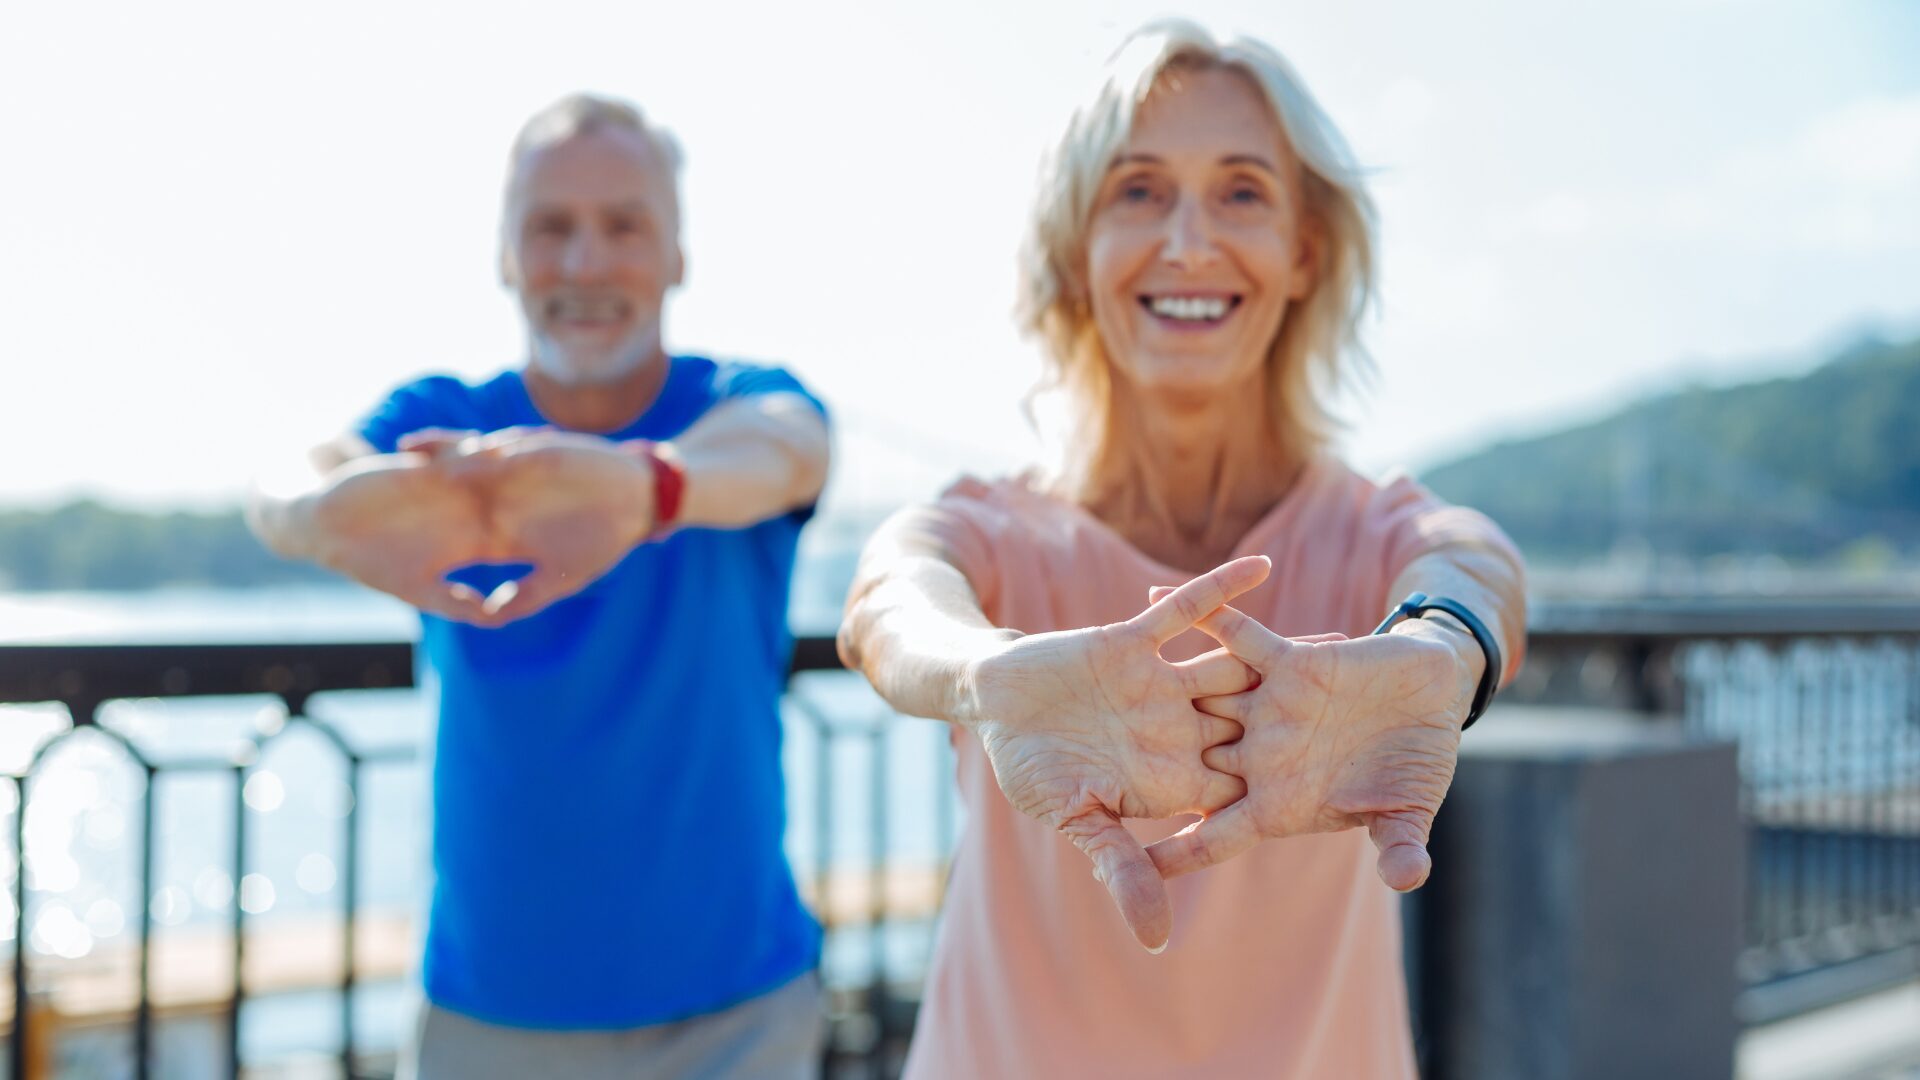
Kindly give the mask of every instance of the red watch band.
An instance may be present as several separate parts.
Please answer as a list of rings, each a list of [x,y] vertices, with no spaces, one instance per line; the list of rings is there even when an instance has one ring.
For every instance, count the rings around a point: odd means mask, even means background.
[[[674,525],[679,515],[686,487],[685,467],[671,451],[663,452],[659,444],[648,442],[647,455],[653,470],[655,501],[654,533],[658,535]]]
[[[651,470],[654,494],[654,517],[652,529],[646,539],[656,539],[671,529],[677,521],[683,501],[686,485],[685,467],[671,449],[663,449],[663,444],[650,440],[638,439],[626,444],[630,451],[644,458]]]

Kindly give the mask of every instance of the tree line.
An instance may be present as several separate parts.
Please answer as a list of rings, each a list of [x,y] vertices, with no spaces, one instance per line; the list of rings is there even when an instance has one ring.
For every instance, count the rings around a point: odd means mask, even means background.
[[[1720,388],[1692,388],[1649,398],[1597,421],[1539,437],[1507,442],[1428,471],[1423,478],[1438,494],[1489,513],[1535,561],[1590,558],[1626,542],[1659,553],[1694,557],[1766,553],[1804,560],[1828,559],[1868,545],[1899,558],[1920,559],[1920,338],[1902,343],[1869,338],[1805,375]],[[148,512],[81,500],[50,509],[0,510],[0,588],[16,590],[125,590],[169,586],[235,587],[338,580],[320,569],[275,558],[251,536],[238,509]]]

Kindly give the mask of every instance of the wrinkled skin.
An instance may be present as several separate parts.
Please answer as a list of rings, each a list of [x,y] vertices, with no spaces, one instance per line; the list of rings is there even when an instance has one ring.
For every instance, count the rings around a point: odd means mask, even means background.
[[[1347,640],[1295,641],[1279,636],[1235,609],[1225,606],[1197,623],[1261,676],[1259,685],[1244,692],[1197,699],[1196,708],[1242,725],[1245,733],[1237,743],[1209,748],[1203,755],[1208,767],[1245,778],[1248,796],[1150,848],[1155,867],[1167,878],[1191,872],[1234,858],[1264,839],[1366,827],[1379,852],[1378,871],[1388,886],[1404,891],[1424,884],[1432,865],[1425,843],[1455,771],[1461,724],[1471,700],[1475,681],[1453,645],[1437,636],[1398,633]]]
[[[1131,620],[1099,627],[1021,636],[978,664],[972,676],[975,726],[1001,788],[1014,807],[1062,831],[1086,854],[1140,942],[1151,950],[1163,948],[1171,929],[1171,908],[1162,878],[1136,839],[1120,824],[1123,817],[1158,818],[1214,810],[1240,799],[1245,789],[1238,779],[1206,766],[1203,752],[1242,735],[1239,723],[1197,711],[1193,700],[1238,693],[1253,685],[1247,666],[1223,649],[1177,665],[1159,657],[1162,644],[1193,626],[1198,618],[1265,580],[1271,564],[1263,558],[1239,559],[1183,585]]]

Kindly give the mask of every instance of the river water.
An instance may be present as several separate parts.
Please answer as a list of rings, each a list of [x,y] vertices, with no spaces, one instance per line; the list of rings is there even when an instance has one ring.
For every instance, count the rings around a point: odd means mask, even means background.
[[[319,733],[285,719],[273,698],[112,701],[98,718],[161,768],[154,790],[154,887],[148,896],[158,936],[221,934],[239,903],[260,935],[308,925],[341,909],[344,820],[351,804],[343,759]],[[788,854],[804,881],[825,869],[841,894],[863,891],[877,852],[886,865],[934,872],[957,830],[943,726],[893,717],[857,676],[821,673],[796,678],[787,708]],[[34,772],[25,836],[30,954],[69,968],[126,957],[138,932],[142,773],[112,739],[84,730],[60,742]],[[0,644],[410,640],[418,636],[417,618],[404,604],[345,585],[228,590],[182,589],[130,594],[70,593],[0,595]],[[423,765],[432,719],[415,691],[365,691],[315,696],[308,709],[360,751],[400,759],[368,765],[361,777],[359,903],[369,916],[410,919],[421,909],[428,880],[428,810]],[[903,920],[876,938],[854,925],[830,934],[824,964],[829,981],[865,982],[877,965],[895,977],[913,978],[923,965],[932,932],[928,920]],[[242,1039],[251,1060],[326,1047],[337,1032],[328,995],[293,995],[248,1007]],[[0,706],[0,769],[17,775],[68,723],[57,705]],[[403,982],[362,991],[357,1025],[364,1046],[393,1046],[406,1030],[409,989]],[[170,768],[186,761],[229,761],[238,750],[276,730],[245,779],[249,855],[241,881],[232,873],[235,773]],[[801,573],[792,619],[800,632],[831,631],[846,566]],[[14,933],[12,875],[20,862],[9,858],[0,903],[0,948],[11,951]],[[533,913],[536,930],[591,947],[560,913]],[[13,785],[0,785],[0,812],[16,812]],[[843,733],[821,745],[821,718]],[[876,806],[873,779],[878,774],[886,788]]]

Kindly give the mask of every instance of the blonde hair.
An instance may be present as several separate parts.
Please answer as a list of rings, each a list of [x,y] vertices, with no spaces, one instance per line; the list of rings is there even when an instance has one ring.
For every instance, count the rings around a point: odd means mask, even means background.
[[[1224,69],[1244,76],[1268,104],[1301,167],[1304,229],[1317,239],[1314,286],[1305,298],[1291,305],[1266,359],[1266,379],[1275,429],[1288,451],[1303,458],[1324,444],[1337,426],[1329,400],[1342,384],[1368,367],[1357,330],[1374,291],[1374,208],[1346,142],[1285,60],[1266,44],[1242,36],[1224,43],[1190,20],[1153,21],[1131,35],[1109,61],[1104,81],[1093,100],[1075,111],[1059,144],[1043,161],[1029,232],[1021,253],[1017,320],[1043,347],[1046,368],[1029,401],[1030,413],[1059,454],[1054,480],[1070,494],[1083,495],[1101,484],[1112,448],[1110,361],[1093,322],[1086,278],[1087,238],[1096,196],[1144,101],[1170,72]],[[1041,415],[1049,401],[1063,407],[1056,416]],[[1049,418],[1061,421],[1065,430],[1047,430]]]

